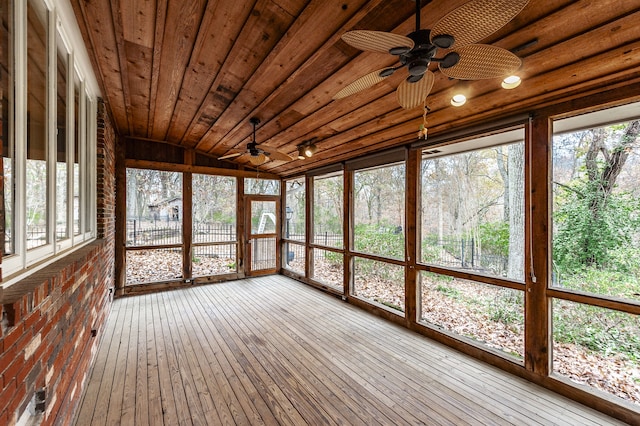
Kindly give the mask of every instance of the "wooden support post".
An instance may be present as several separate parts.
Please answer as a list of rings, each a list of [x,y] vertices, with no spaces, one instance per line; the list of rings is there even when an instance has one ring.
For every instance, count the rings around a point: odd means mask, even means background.
[[[313,178],[305,175],[305,216],[306,220],[305,227],[305,248],[306,252],[305,261],[305,277],[310,279],[313,269],[313,249],[309,247],[313,241],[314,223],[313,208],[312,210],[314,191]]]
[[[421,153],[420,149],[408,150],[408,157],[406,163],[406,182],[405,205],[405,260],[406,264],[405,269],[405,318],[407,322],[407,327],[411,327],[418,319],[419,312],[418,303],[420,299],[416,265],[417,250],[419,238],[417,224],[420,219],[418,214],[419,196],[419,185]]]
[[[183,175],[183,187],[182,208],[183,212],[182,223],[183,245],[183,279],[188,280],[192,279],[192,239],[193,233],[192,200],[192,193],[193,189],[192,180],[192,173],[186,171]]]
[[[116,137],[115,166],[116,190],[115,213],[115,245],[114,249],[115,289],[115,296],[123,295],[126,279],[126,176],[126,167],[125,163],[126,155],[126,143],[124,138]]]
[[[183,279],[188,280],[192,280],[192,258],[193,228],[193,173],[190,171],[183,172],[182,209],[183,213],[182,222],[183,246]],[[184,163],[188,166],[193,166],[195,162],[195,150],[186,150],[184,153]]]
[[[343,173],[343,222],[343,239],[344,243],[343,270],[343,283],[344,287],[343,292],[347,298],[351,293],[354,281],[353,276],[353,262],[351,254],[353,247],[353,228],[354,224],[353,205],[353,171],[345,169]]]
[[[550,190],[551,162],[550,156],[552,136],[549,116],[540,116],[532,119],[525,133],[525,195],[525,212],[529,215],[526,219],[525,238],[525,276],[526,283],[525,306],[525,368],[544,377],[549,374],[551,349],[550,324],[550,304],[546,293],[550,272],[550,249],[551,245],[550,214],[551,194]]]
[[[236,265],[239,278],[245,278],[245,251],[246,253],[245,246],[247,242],[245,234],[245,214],[244,191],[244,177],[237,177],[236,218],[237,242],[238,240],[237,249],[237,263]]]

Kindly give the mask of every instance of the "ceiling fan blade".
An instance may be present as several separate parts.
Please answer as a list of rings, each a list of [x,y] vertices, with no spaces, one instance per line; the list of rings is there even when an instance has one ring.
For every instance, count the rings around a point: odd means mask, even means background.
[[[228,154],[224,156],[218,158],[218,160],[223,160],[237,157],[245,153],[243,152],[240,152],[236,153]]]
[[[413,48],[414,44],[413,40],[404,36],[386,32],[365,30],[353,30],[342,35],[343,40],[350,45],[361,50],[368,51],[372,51],[384,53],[390,53],[390,50],[396,48],[406,48],[407,51]]]
[[[434,75],[431,71],[426,71],[422,78],[418,82],[412,83],[406,80],[400,83],[396,92],[398,102],[403,109],[412,109],[424,105],[424,101],[428,95],[432,88],[435,80]]]
[[[265,145],[257,145],[256,148],[262,151],[269,157],[274,160],[287,161],[292,161],[293,157],[290,156]]]
[[[341,99],[366,89],[382,81],[387,77],[380,76],[380,73],[387,68],[375,71],[365,75],[359,78],[343,88],[337,93],[333,97],[334,100]]]
[[[458,48],[482,40],[501,28],[514,18],[527,4],[530,0],[472,0],[446,15],[435,24],[431,30],[431,40],[440,35],[450,35],[454,37],[455,41],[452,48]]]
[[[440,71],[445,75],[451,78],[466,80],[476,80],[503,77],[513,74],[520,68],[522,62],[520,58],[508,50],[496,46],[477,44],[472,44],[456,50],[460,57],[459,63],[449,68],[440,67]]]

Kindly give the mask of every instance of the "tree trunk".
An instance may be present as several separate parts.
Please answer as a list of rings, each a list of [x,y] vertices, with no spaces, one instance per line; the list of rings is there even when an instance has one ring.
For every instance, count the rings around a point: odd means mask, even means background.
[[[519,143],[508,146],[508,170],[509,214],[509,251],[507,276],[513,279],[524,280],[524,162],[524,144]]]
[[[509,187],[509,176],[507,168],[504,161],[504,155],[503,150],[501,145],[500,147],[496,148],[496,154],[497,166],[503,181],[504,190],[503,191],[503,220],[507,223],[509,220],[509,194],[510,196]]]

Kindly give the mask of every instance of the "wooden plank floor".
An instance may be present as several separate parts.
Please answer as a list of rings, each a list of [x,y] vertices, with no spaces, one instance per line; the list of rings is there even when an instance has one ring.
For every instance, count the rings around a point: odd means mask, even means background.
[[[305,285],[281,276],[270,276],[139,296],[117,299],[114,303],[77,419],[76,425],[214,425],[229,424],[252,425],[314,425],[337,424],[360,425],[465,425],[495,424],[500,425],[566,424],[585,425],[621,424],[613,419],[526,381],[508,374],[365,312]]]

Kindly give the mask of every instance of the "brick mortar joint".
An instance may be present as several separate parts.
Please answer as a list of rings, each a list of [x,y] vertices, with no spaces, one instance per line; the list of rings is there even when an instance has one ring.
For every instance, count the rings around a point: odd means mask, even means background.
[[[5,306],[5,310],[10,305],[21,302],[25,296],[32,295],[41,285],[45,284],[52,279],[59,279],[72,270],[74,265],[85,264],[97,255],[102,250],[108,247],[108,241],[104,239],[99,239],[65,256],[26,278],[4,289],[0,303]]]

